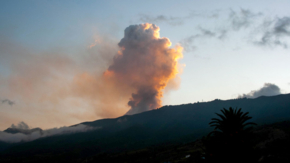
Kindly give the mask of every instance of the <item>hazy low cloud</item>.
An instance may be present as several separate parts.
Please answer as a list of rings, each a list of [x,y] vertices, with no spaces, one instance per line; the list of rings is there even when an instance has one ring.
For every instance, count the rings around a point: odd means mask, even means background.
[[[90,131],[95,129],[99,129],[101,128],[88,126],[81,124],[79,125],[70,127],[66,127],[54,128],[41,131],[37,131],[33,132],[32,133],[27,135],[22,133],[19,133],[13,134],[0,131],[0,141],[2,141],[10,143],[15,143],[23,141],[32,141],[40,138],[52,136],[56,135],[71,134],[75,133],[82,132]]]
[[[253,90],[249,93],[237,96],[239,97],[237,98],[256,98],[262,96],[272,96],[281,94],[281,90],[280,89],[277,85],[269,83],[265,83],[263,87],[257,90]]]
[[[130,96],[130,90],[124,87],[117,88],[111,83],[102,79],[103,73],[110,65],[114,56],[119,50],[117,45],[118,41],[108,35],[98,35],[94,40],[93,46],[90,42],[83,44],[91,47],[84,48],[82,43],[79,46],[67,48],[60,47],[50,47],[44,50],[37,50],[31,47],[25,47],[11,37],[0,37],[0,63],[1,67],[0,78],[0,98],[0,105],[2,113],[0,116],[0,128],[4,129],[15,121],[19,121],[19,118],[24,119],[30,124],[37,122],[38,125],[45,128],[57,127],[71,124],[75,124],[84,121],[90,121],[103,118],[110,118],[119,116],[125,114],[129,108],[126,104]],[[15,101],[17,102],[11,110],[8,105]],[[9,100],[3,101],[6,96]],[[74,50],[75,54],[69,54]]]
[[[289,38],[290,36],[290,17],[284,17],[282,18],[277,18],[272,20],[268,20],[264,21],[260,28],[264,29],[264,33],[263,33],[261,38],[257,41],[254,41],[254,44],[262,46],[281,46],[285,48],[289,47],[288,46],[286,41],[282,39]]]
[[[3,99],[5,100],[1,100],[1,101],[3,104],[6,103],[11,106],[15,104],[15,102],[8,99]]]

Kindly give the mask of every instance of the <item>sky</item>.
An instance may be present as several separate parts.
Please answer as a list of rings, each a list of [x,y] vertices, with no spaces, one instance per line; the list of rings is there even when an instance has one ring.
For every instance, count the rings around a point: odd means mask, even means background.
[[[182,0],[177,2],[172,0],[160,1],[128,1],[108,0],[104,1],[50,0],[32,0],[20,1],[0,1],[0,131],[23,121],[31,127],[40,127],[44,129],[71,125],[86,121],[117,117],[126,114],[133,114],[167,105],[174,105],[192,103],[217,99],[253,98],[263,95],[273,95],[290,93],[290,50],[290,1],[286,0],[251,0],[236,1],[222,0],[218,1],[208,0],[202,1]],[[137,57],[142,55],[151,56],[144,58]]]

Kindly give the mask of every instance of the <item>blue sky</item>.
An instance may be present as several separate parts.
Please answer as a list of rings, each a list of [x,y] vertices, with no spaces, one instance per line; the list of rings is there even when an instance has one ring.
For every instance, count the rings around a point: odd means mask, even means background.
[[[202,101],[210,101],[216,99],[231,99],[243,94],[247,94],[254,90],[259,91],[267,82],[279,87],[281,93],[290,93],[290,63],[289,47],[290,39],[290,2],[286,0],[279,0],[231,1],[227,0],[215,1],[167,1],[84,1],[28,1],[11,1],[1,1],[0,10],[0,49],[0,100],[8,99],[16,103],[11,106],[4,102],[0,104],[0,129],[4,129],[15,123],[22,121],[26,122],[32,126],[47,128],[73,124],[103,118],[121,116],[126,109],[126,103],[120,103],[120,107],[124,107],[123,112],[103,113],[86,99],[68,95],[59,90],[69,85],[77,74],[89,72],[99,74],[105,71],[118,49],[117,43],[124,37],[124,29],[131,25],[145,23],[155,23],[160,29],[160,36],[169,38],[173,47],[178,44],[184,47],[183,58],[178,63],[186,65],[180,75],[181,81],[178,89],[165,93],[162,100],[164,105],[172,105]],[[56,92],[60,97],[55,98],[50,97]],[[95,45],[92,49],[88,47]]]

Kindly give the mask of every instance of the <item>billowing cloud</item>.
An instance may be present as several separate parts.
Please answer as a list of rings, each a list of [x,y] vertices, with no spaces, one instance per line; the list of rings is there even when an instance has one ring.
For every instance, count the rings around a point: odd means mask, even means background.
[[[15,102],[8,99],[1,100],[2,103],[6,103],[11,106],[15,104]]]
[[[237,98],[256,98],[262,96],[272,96],[281,94],[281,90],[280,89],[277,85],[269,83],[265,83],[263,87],[257,90],[254,90],[249,93],[237,96],[239,97]]]
[[[131,25],[125,29],[125,35],[119,43],[120,50],[114,58],[113,63],[104,74],[106,78],[110,78],[120,84],[132,88],[133,92],[128,104],[131,108],[127,114],[134,114],[154,109],[161,107],[161,99],[163,95],[163,91],[167,85],[169,81],[174,80],[178,72],[178,59],[182,57],[182,46],[177,46],[174,48],[170,48],[171,44],[168,38],[160,38],[159,33],[159,27],[153,24]]]
[[[71,134],[81,132],[85,132],[97,129],[100,129],[100,127],[92,127],[81,124],[76,126],[66,127],[54,128],[40,131],[36,131],[29,134],[18,133],[14,134],[4,132],[0,131],[0,141],[2,141],[10,143],[16,143],[24,141],[24,142],[28,141],[32,141],[40,138],[52,136],[56,135]]]

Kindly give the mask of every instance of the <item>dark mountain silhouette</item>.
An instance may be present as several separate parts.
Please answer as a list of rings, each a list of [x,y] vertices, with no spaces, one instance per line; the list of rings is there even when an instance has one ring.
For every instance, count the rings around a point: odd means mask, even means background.
[[[81,133],[76,133],[68,135],[60,135],[38,139],[34,141],[15,144],[11,147],[1,152],[1,156],[7,160],[12,159],[24,159],[49,162],[55,162],[56,157],[59,162],[79,159],[102,153],[119,152],[129,150],[144,148],[150,146],[171,143],[182,143],[192,141],[200,137],[209,133],[212,129],[209,125],[211,118],[216,117],[215,113],[222,109],[231,107],[236,108],[241,108],[245,112],[249,112],[252,117],[251,121],[260,125],[283,121],[290,119],[290,94],[276,95],[278,96],[265,97],[265,96],[254,99],[236,99],[223,101],[218,99],[210,102],[206,102],[173,106],[165,106],[159,109],[145,112],[139,114],[122,116],[118,118],[97,120],[98,121],[80,123],[82,124],[100,128],[98,129]]]
[[[42,132],[42,129],[40,128],[26,129],[11,128],[7,128],[7,129],[2,132],[4,132],[13,134],[20,133],[27,135],[31,134],[32,133],[37,131]]]

